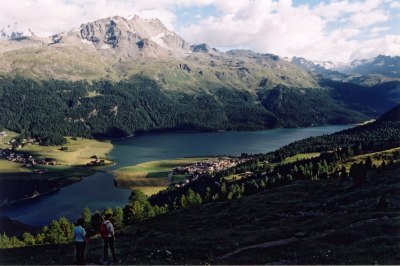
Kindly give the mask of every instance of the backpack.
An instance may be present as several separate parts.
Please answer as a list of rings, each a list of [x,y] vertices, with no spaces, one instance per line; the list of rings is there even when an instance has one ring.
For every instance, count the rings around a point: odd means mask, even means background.
[[[109,237],[109,232],[107,228],[107,225],[111,222],[106,222],[108,223],[101,223],[100,228],[100,233],[103,238],[105,238]]]

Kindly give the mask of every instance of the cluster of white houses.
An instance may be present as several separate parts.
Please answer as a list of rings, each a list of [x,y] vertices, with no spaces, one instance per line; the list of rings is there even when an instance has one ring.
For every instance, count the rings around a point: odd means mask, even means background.
[[[224,157],[209,158],[209,159],[191,164],[185,166],[177,167],[173,169],[174,173],[179,174],[185,174],[195,176],[195,175],[210,174],[229,169],[238,165],[246,162],[251,159],[247,158],[233,157],[224,156]]]
[[[229,157],[231,156],[224,156],[220,157],[210,158],[206,160],[187,165],[174,168],[172,173],[170,173],[169,177],[172,177],[173,174],[188,175],[188,178],[183,181],[179,183],[175,184],[174,183],[175,187],[182,187],[198,179],[199,176],[206,174],[212,174],[220,171],[227,170],[238,165],[246,162],[252,159],[250,158],[243,158],[235,156]]]
[[[14,138],[13,138],[8,142],[7,142],[3,144],[10,145],[14,148],[18,148],[19,149],[26,145],[27,144],[31,144],[35,142],[37,142],[37,140],[36,138],[24,139],[20,142],[18,141]],[[6,136],[6,134],[5,132],[1,132],[0,136]]]

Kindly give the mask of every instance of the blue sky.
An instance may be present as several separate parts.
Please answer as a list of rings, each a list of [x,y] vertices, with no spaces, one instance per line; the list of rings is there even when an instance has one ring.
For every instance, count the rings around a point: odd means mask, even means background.
[[[158,18],[171,30],[175,31],[190,43],[206,43],[220,49],[249,49],[263,53],[273,53],[282,56],[302,56],[311,60],[344,62],[357,59],[374,57],[379,54],[400,55],[400,0],[332,0],[326,1],[282,0],[128,0],[15,0],[0,2],[0,28],[10,25],[23,29],[29,28],[38,35],[48,35],[61,32],[78,26],[82,23],[115,15],[126,16],[136,14],[144,18]]]
[[[175,23],[177,27],[187,26],[191,24],[196,23],[202,20],[203,19],[213,16],[218,16],[219,12],[217,8],[213,5],[204,5],[206,6],[198,7],[193,7],[195,6],[187,7],[183,7],[175,6],[172,8],[173,12],[177,15],[177,18]]]

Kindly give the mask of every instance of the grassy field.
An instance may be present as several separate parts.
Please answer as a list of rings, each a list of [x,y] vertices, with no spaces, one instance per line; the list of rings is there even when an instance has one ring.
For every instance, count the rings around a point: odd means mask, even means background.
[[[243,175],[235,174],[227,176],[226,177],[225,175],[224,180],[229,181],[239,180],[243,178]]]
[[[45,179],[58,178],[73,178],[78,176],[81,177],[89,174],[93,172],[92,168],[86,167],[86,164],[95,159],[91,158],[96,155],[101,159],[105,159],[106,163],[112,163],[106,160],[106,154],[112,149],[112,145],[110,142],[79,138],[75,140],[69,137],[67,137],[68,143],[62,146],[67,147],[67,151],[61,151],[60,146],[42,146],[36,143],[27,145],[17,151],[25,152],[33,155],[36,160],[40,159],[51,158],[57,161],[59,165],[51,166],[37,165],[32,169],[27,169],[21,164],[8,161],[4,159],[0,159],[0,168],[1,178],[8,178],[12,176],[14,178],[19,176],[24,177]],[[46,173],[41,175],[33,174],[33,171],[38,169],[47,169]],[[12,137],[17,135],[12,133],[7,136],[9,138],[3,142],[9,141]],[[11,147],[8,145],[2,144],[1,148]]]
[[[183,158],[168,160],[154,161],[143,163],[137,165],[121,168],[111,172],[115,177],[120,187],[135,189],[140,189],[147,194],[153,194],[173,183],[181,181],[185,177],[181,175],[172,176],[172,179],[168,178],[168,174],[172,171],[173,168],[193,163],[207,159],[203,157],[191,157],[189,158]]]
[[[353,157],[352,160],[355,161],[365,161],[366,158],[369,157],[371,158],[373,163],[377,165],[379,165],[381,164],[383,160],[388,160],[392,159],[399,160],[400,151],[400,147],[396,148],[395,148],[378,152],[366,154],[358,156]]]
[[[101,159],[106,159],[106,155],[112,148],[112,144],[107,141],[100,141],[91,139],[87,139],[79,138],[75,140],[67,136],[68,143],[62,146],[67,147],[67,151],[61,151],[59,146],[42,146],[36,143],[34,144],[29,144],[25,146],[20,150],[34,155],[35,158],[41,159],[48,158],[52,158],[63,165],[72,166],[76,166],[85,165],[89,162],[93,160],[92,156],[97,156]]]
[[[384,159],[387,163],[388,162],[393,159],[394,160],[400,160],[400,147],[396,148],[395,148],[382,151],[378,152],[370,153],[353,157],[345,162],[346,163],[343,164],[348,172],[350,168],[353,163],[358,163],[362,161],[365,161],[369,156],[371,159],[373,164],[377,166],[381,165]]]
[[[21,166],[20,164],[8,161],[9,160],[0,159],[0,171],[1,175],[0,176],[2,176],[8,173],[29,173],[32,172],[28,169]]]
[[[4,136],[0,136],[0,148],[5,148],[10,147],[4,143],[6,143],[9,142],[12,138],[16,137],[18,134],[14,132],[8,130],[4,130],[4,132],[7,134]],[[3,132],[1,129],[0,132]]]
[[[314,157],[316,157],[320,155],[320,153],[316,152],[314,153],[305,153],[297,154],[293,156],[287,158],[282,162],[285,163],[289,163],[294,162],[298,160],[307,159]]]

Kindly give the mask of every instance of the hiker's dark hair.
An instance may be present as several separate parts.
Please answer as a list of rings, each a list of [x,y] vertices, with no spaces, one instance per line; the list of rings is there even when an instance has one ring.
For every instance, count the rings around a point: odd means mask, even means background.
[[[85,223],[84,219],[83,218],[79,218],[76,223],[78,225],[79,225],[83,226]]]
[[[112,214],[108,213],[106,214],[105,215],[105,219],[107,220],[111,218],[112,216]]]

